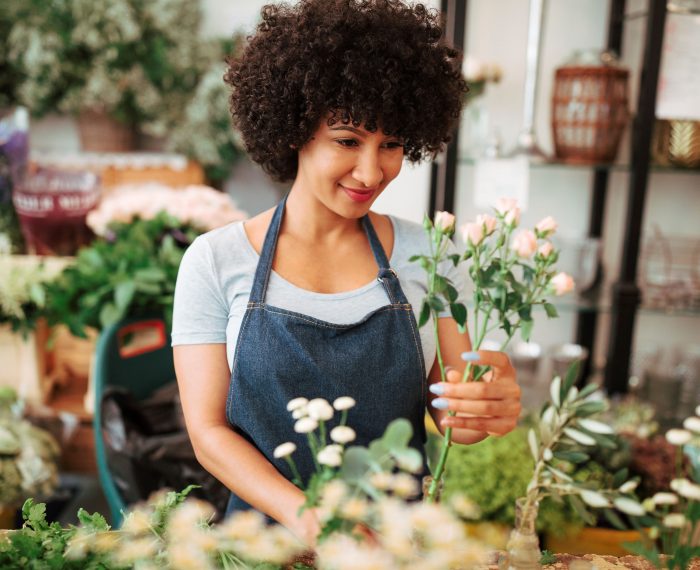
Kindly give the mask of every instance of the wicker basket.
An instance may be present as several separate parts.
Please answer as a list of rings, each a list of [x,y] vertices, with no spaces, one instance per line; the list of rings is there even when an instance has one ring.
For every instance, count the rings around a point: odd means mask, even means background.
[[[665,166],[675,166],[689,168],[700,168],[700,121],[680,120],[657,120],[655,124],[654,135],[652,142],[652,156],[655,163]]]
[[[598,65],[596,66],[566,66],[556,70],[552,101],[552,121],[553,137],[556,157],[563,162],[582,164],[614,162],[621,138],[629,119],[628,104],[628,70],[613,66]]]
[[[116,121],[104,112],[91,110],[81,111],[78,117],[78,128],[83,151],[100,152],[126,152],[134,150],[136,138],[134,128]]]

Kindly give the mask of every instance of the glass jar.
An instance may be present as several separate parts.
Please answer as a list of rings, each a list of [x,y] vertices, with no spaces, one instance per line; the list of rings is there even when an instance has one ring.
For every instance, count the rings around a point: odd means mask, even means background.
[[[520,497],[516,502],[515,527],[512,531],[507,545],[508,561],[508,568],[514,570],[536,570],[540,569],[541,552],[539,546],[539,540],[536,530],[536,523],[539,505],[537,501],[529,502],[526,497]]]

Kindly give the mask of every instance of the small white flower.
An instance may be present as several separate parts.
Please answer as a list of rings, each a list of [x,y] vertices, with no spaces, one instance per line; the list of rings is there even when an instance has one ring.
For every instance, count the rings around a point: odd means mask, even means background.
[[[356,434],[354,430],[347,426],[337,426],[331,430],[330,434],[331,440],[339,444],[346,444],[356,439]]]
[[[681,446],[686,444],[692,439],[692,435],[689,431],[681,429],[672,429],[666,432],[666,440],[670,443],[677,446]]]
[[[326,449],[328,449],[338,453],[343,453],[343,446],[342,446],[338,444],[331,444],[326,446]]]
[[[295,432],[300,433],[309,433],[317,429],[318,425],[317,421],[309,417],[305,417],[300,419],[295,422],[294,427]]]
[[[368,514],[369,506],[365,500],[358,498],[351,498],[342,505],[341,510],[341,515],[345,518],[351,520],[362,520]]]
[[[682,482],[677,492],[682,496],[688,499],[696,501],[700,501],[700,485],[694,483],[686,479],[682,481]]]
[[[342,458],[341,454],[337,452],[337,450],[326,447],[319,451],[317,455],[317,459],[321,465],[326,465],[332,467],[338,467],[342,462]]]
[[[689,417],[684,420],[683,425],[684,428],[700,435],[700,417]]]
[[[550,448],[546,448],[543,453],[543,457],[545,461],[551,461],[553,458],[553,453]]]
[[[633,480],[631,480],[626,482],[618,488],[621,493],[630,493],[634,491],[637,487],[639,483],[640,482]]]
[[[481,516],[481,511],[477,503],[476,503],[463,494],[456,494],[458,495],[453,495],[450,501],[450,506],[461,518],[471,520],[478,520]]]
[[[689,480],[682,478],[678,478],[671,480],[670,485],[671,490],[676,491],[674,492],[679,492],[680,488]]]
[[[278,459],[286,457],[292,454],[297,448],[295,444],[291,442],[286,442],[276,447],[273,453],[274,457]]]
[[[663,525],[668,528],[683,528],[686,522],[685,515],[678,513],[674,513],[665,516],[663,520]]]
[[[315,398],[308,402],[307,407],[307,411],[310,418],[319,421],[329,421],[333,416],[334,412],[332,407],[328,402],[328,401],[322,398]]]
[[[349,409],[356,405],[356,401],[351,397],[347,396],[343,396],[334,400],[333,406],[337,411],[341,411]]]
[[[381,491],[388,490],[392,483],[393,479],[391,474],[386,472],[375,472],[370,477],[370,483],[377,489]]]
[[[288,402],[287,406],[287,410],[291,412],[299,408],[308,404],[308,399],[301,397],[297,397]]]
[[[303,406],[298,408],[294,410],[293,409],[292,415],[293,419],[297,420],[307,416],[308,412],[306,407],[305,405]]]
[[[673,505],[678,504],[679,500],[677,496],[673,493],[667,492],[657,492],[652,498],[653,503],[656,505]]]
[[[408,498],[416,496],[419,491],[418,484],[414,477],[404,473],[398,473],[393,478],[391,488],[394,494],[402,498]]]

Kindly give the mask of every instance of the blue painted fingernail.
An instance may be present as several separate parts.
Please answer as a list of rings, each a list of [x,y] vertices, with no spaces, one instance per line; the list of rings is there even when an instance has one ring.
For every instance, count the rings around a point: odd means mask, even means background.
[[[445,392],[445,388],[443,385],[439,384],[431,384],[429,388],[430,392],[436,395],[443,395]]]
[[[449,404],[447,399],[441,398],[437,398],[432,401],[432,405],[434,408],[441,409],[447,409]]]
[[[481,358],[480,357],[478,352],[473,351],[471,352],[465,352],[461,354],[462,361],[463,360],[467,362],[472,362],[477,361]]]

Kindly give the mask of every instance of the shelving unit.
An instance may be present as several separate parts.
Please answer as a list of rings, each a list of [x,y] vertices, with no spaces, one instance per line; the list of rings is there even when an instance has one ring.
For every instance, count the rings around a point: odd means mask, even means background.
[[[627,205],[624,221],[624,238],[619,277],[608,292],[603,291],[577,303],[565,303],[561,305],[577,313],[576,342],[589,350],[589,357],[581,378],[589,377],[590,363],[594,362],[595,337],[600,313],[610,313],[604,384],[609,394],[623,393],[627,391],[636,318],[639,311],[661,314],[700,316],[700,311],[652,309],[641,307],[641,291],[638,284],[637,273],[642,229],[650,172],[679,173],[696,173],[700,171],[650,165],[650,152],[655,116],[656,97],[667,8],[665,0],[649,0],[648,11],[625,14],[626,0],[610,0],[606,48],[620,54],[625,24],[632,19],[646,18],[646,28],[635,117],[632,124],[631,149],[629,164],[570,165],[559,162],[530,165],[534,169],[566,168],[592,170],[592,182],[587,236],[598,238],[602,237],[606,199],[610,173],[614,171],[628,172]],[[454,211],[456,170],[459,163],[472,162],[458,157],[458,132],[438,164],[433,165],[430,196],[430,212],[437,209]],[[446,16],[447,37],[460,48],[464,47],[467,12],[467,0],[442,0],[442,9]]]

